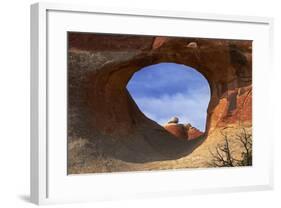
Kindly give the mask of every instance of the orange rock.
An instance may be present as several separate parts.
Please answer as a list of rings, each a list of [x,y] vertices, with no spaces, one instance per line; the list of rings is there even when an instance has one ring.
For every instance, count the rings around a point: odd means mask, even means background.
[[[182,124],[171,123],[164,125],[164,128],[169,132],[175,136],[180,139],[187,139],[186,129],[184,125]]]
[[[190,127],[187,132],[188,136],[188,140],[191,140],[196,139],[203,135],[204,133],[199,130],[198,129],[194,127]]]
[[[199,130],[191,125],[192,124],[188,124],[186,125],[173,123],[169,123],[165,125],[164,124],[164,128],[169,132],[175,136],[180,139],[185,139],[192,140],[198,138],[204,134],[204,133]]]
[[[156,49],[162,46],[168,39],[167,37],[156,37],[153,43],[152,49]]]

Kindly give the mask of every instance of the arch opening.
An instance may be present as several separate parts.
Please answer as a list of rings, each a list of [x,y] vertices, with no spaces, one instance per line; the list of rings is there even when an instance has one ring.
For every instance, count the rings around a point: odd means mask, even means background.
[[[183,128],[192,127],[192,132],[190,131],[189,139],[193,139],[202,135],[206,128],[207,114],[207,110],[210,100],[210,87],[208,82],[204,76],[194,68],[184,65],[171,62],[164,62],[156,64],[150,65],[142,68],[133,74],[127,85],[127,89],[140,110],[145,116],[163,126],[174,135],[179,137],[188,138],[188,135],[184,133],[174,132],[174,128],[178,128],[182,124]],[[187,128],[184,132],[188,132]],[[178,125],[175,127],[175,122]],[[175,119],[178,121],[171,121]]]

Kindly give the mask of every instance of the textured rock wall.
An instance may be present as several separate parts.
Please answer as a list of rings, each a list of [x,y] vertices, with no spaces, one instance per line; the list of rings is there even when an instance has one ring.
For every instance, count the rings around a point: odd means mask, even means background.
[[[196,69],[204,75],[210,84],[211,92],[211,98],[208,110],[208,114],[206,132],[212,131],[216,126],[239,123],[247,124],[251,122],[251,80],[252,76],[251,41],[219,40],[188,38],[154,37],[115,35],[108,42],[108,36],[77,33],[69,33],[69,97],[70,107],[75,109],[83,107],[88,110],[87,115],[91,114],[93,118],[89,118],[94,126],[107,134],[116,133],[116,127],[123,134],[127,134],[137,122],[148,120],[142,114],[137,107],[126,89],[126,85],[130,79],[133,73],[145,66],[162,62],[173,62],[190,66]]]

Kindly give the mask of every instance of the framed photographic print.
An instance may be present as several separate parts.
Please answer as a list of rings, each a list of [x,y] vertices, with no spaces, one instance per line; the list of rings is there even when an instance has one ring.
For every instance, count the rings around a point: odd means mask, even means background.
[[[31,6],[31,201],[38,204],[104,200],[136,197],[180,195],[194,193],[263,190],[272,188],[272,139],[269,131],[271,120],[269,111],[270,101],[268,93],[270,81],[272,34],[272,18],[200,14],[185,12],[155,11],[125,9],[99,8],[88,6],[39,3]]]

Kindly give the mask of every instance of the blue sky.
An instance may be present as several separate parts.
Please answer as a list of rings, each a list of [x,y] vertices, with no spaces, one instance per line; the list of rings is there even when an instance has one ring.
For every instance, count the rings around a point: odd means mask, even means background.
[[[210,98],[210,89],[207,80],[199,72],[192,68],[187,66],[173,63],[159,63],[161,64],[151,65],[143,68],[134,74],[127,86],[127,88],[140,109],[146,116],[162,125],[166,123],[171,117],[175,116],[179,117],[180,123],[190,123],[204,132],[208,105]]]

